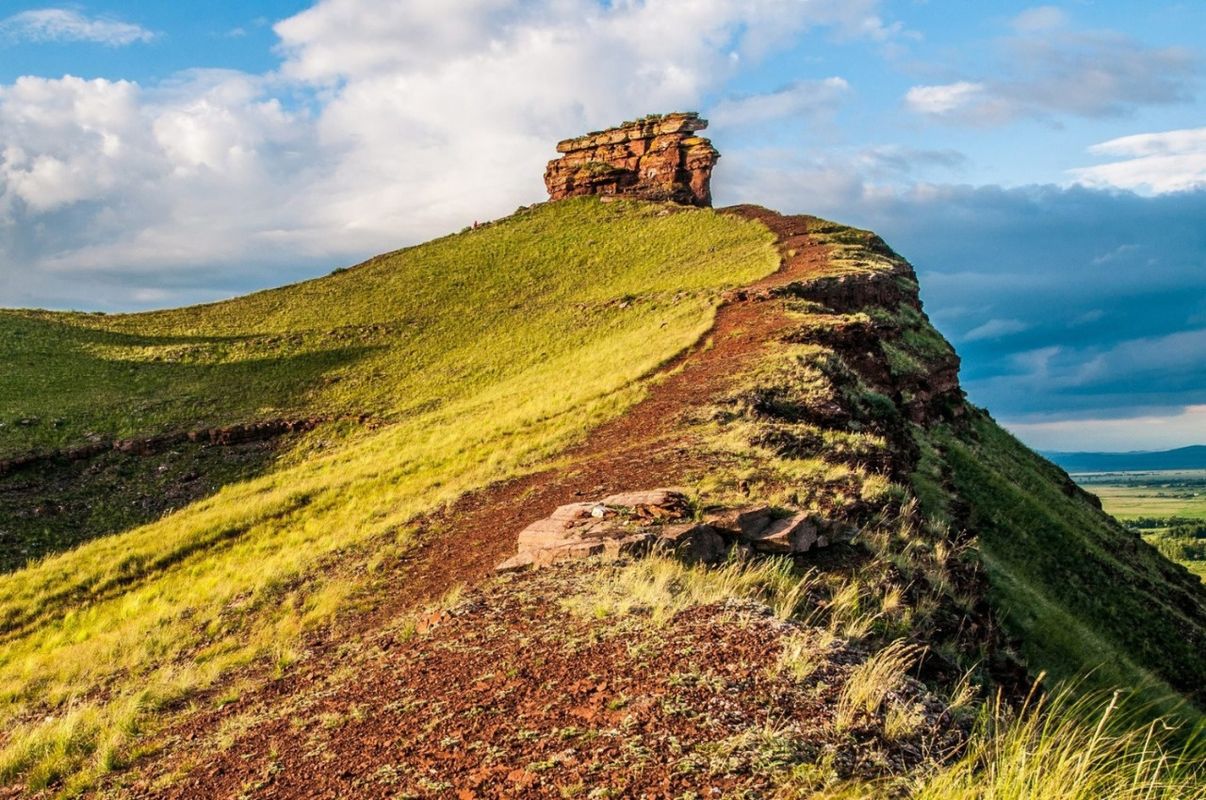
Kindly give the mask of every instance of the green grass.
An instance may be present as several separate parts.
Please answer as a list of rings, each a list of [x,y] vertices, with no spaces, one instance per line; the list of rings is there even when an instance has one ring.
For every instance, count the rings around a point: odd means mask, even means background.
[[[262,475],[233,484],[160,521],[91,542],[0,579],[0,780],[77,789],[136,752],[139,737],[158,715],[241,664],[275,660],[307,629],[327,622],[414,542],[408,520],[478,486],[527,471],[642,396],[642,379],[707,331],[722,289],[767,275],[779,262],[769,233],[759,225],[706,210],[663,211],[661,206],[585,199],[542,206],[482,229],[379,258],[325,279],[199,308],[117,317],[10,312],[0,316],[0,352],[16,366],[0,397],[0,416],[64,420],[57,426],[6,427],[6,450],[60,445],[91,431],[124,435],[273,415],[368,412],[393,422],[381,428],[328,436]]]
[[[1142,687],[1144,698],[1165,713],[1174,713],[1182,695],[1190,697],[1198,709],[1181,709],[1195,720],[1206,705],[1206,660],[1206,591],[1193,576],[1094,507],[1062,478],[1062,472],[1021,445],[982,413],[973,414],[970,435],[939,434],[937,441],[947,462],[955,494],[968,505],[971,527],[978,531],[980,551],[990,578],[994,604],[1002,611],[1008,630],[1019,640],[1028,663],[1064,680],[1090,673],[1089,685]]]
[[[1074,476],[1078,482],[1101,499],[1106,512],[1127,523],[1148,518],[1195,520],[1206,521],[1206,471],[1191,471],[1174,471],[1166,473],[1119,473],[1092,477]]]
[[[111,450],[89,459],[72,462],[52,460],[0,477],[0,573],[16,570],[43,556],[69,549],[90,539],[145,524],[218,491],[225,484],[255,476],[271,469],[277,457],[297,444],[299,436],[289,435],[273,440],[218,447],[182,442],[151,456],[130,455]]]
[[[1032,701],[1018,713],[1002,702],[984,708],[978,727],[965,754],[952,765],[923,780],[920,787],[909,794],[917,800],[1201,800],[1206,794],[1202,771],[1203,747],[1199,740],[1185,745],[1170,738],[1163,720],[1143,722],[1143,714],[1128,710],[1115,694],[1078,694],[1064,690],[1047,699]]]
[[[681,336],[675,327],[694,323],[713,306],[715,288],[767,272],[776,260],[769,234],[760,226],[711,212],[623,203],[605,205],[589,198],[536,207],[493,225],[373,259],[363,265],[320,279],[210,305],[145,314],[114,316],[23,311],[0,312],[0,353],[5,354],[6,378],[0,389],[0,453],[71,444],[90,432],[122,436],[290,414],[372,414],[396,420],[446,404],[460,390],[495,384],[524,370],[546,368],[581,348],[593,333],[628,330],[636,320],[672,328],[661,336]]]

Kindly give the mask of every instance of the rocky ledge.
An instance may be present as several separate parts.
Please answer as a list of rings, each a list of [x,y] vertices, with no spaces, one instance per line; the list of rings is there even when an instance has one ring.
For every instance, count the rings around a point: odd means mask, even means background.
[[[532,523],[518,534],[518,553],[497,566],[498,571],[511,571],[593,556],[616,557],[637,557],[653,552],[672,554],[689,563],[711,563],[724,560],[735,547],[741,554],[802,554],[814,548],[827,546],[835,537],[847,537],[854,532],[809,512],[782,514],[767,506],[733,509],[706,515],[702,521],[694,520],[686,494],[675,488],[663,488],[612,495],[593,502],[580,502],[560,506],[549,517]]]
[[[560,142],[556,147],[562,156],[549,162],[544,176],[551,201],[582,195],[626,196],[649,200],[668,200],[688,205],[711,206],[710,177],[719,154],[707,139],[695,135],[708,124],[694,112],[650,116],[613,128]]]

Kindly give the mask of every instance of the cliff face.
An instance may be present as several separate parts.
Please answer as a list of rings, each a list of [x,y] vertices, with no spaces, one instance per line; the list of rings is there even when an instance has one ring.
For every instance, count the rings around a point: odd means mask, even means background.
[[[545,183],[552,201],[582,195],[619,195],[651,200],[669,200],[687,205],[711,206],[710,177],[719,154],[707,139],[694,135],[708,125],[698,114],[689,112],[650,116],[613,128],[560,142],[556,147],[562,156],[549,162],[545,174]]]

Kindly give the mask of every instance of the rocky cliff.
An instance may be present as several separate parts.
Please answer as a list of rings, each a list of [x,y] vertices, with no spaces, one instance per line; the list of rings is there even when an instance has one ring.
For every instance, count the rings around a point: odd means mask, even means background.
[[[582,195],[621,195],[650,200],[670,200],[687,205],[711,206],[710,177],[719,154],[707,139],[695,135],[708,124],[694,112],[650,116],[609,129],[562,141],[556,146],[562,156],[549,162],[545,174],[545,183],[552,201]]]

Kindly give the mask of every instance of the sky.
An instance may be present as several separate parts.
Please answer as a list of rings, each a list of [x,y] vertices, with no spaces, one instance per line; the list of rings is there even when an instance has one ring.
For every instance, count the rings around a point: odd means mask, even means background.
[[[203,4],[137,0],[54,4],[0,0],[0,306],[128,311],[208,301],[314,276],[544,200],[543,169],[557,140],[652,112],[699,110],[712,122],[707,134],[723,155],[712,182],[717,205],[752,201],[784,212],[816,214],[876,231],[917,267],[927,312],[963,356],[962,380],[971,398],[1031,446],[1047,450],[1149,450],[1206,442],[1206,2],[1075,0],[1052,5],[956,0],[211,0]]]

